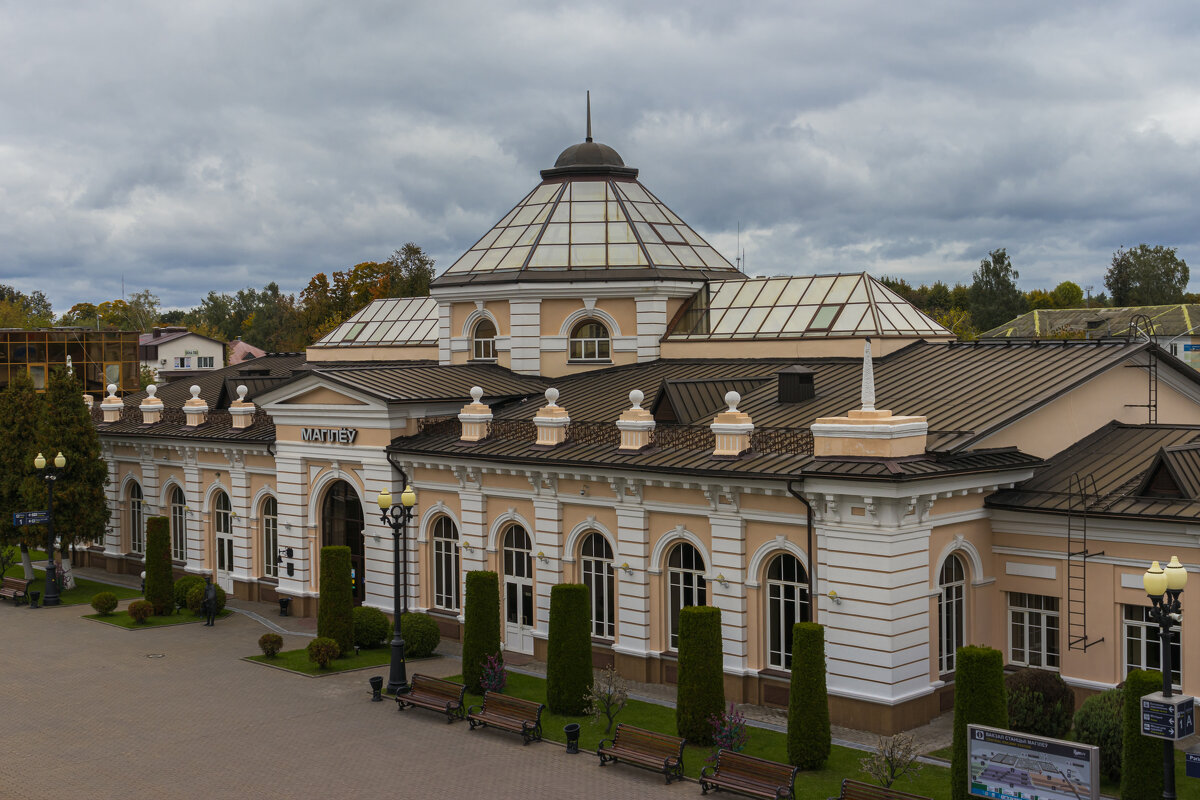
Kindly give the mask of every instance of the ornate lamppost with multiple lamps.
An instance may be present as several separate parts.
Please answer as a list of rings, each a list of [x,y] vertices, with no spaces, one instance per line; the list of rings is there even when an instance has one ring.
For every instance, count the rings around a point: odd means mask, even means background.
[[[34,461],[34,466],[41,472],[41,476],[47,487],[47,563],[45,573],[45,587],[43,606],[57,606],[61,603],[55,572],[54,552],[55,546],[53,492],[59,474],[66,464],[66,459],[60,450],[53,460],[53,469],[48,469],[48,463],[43,454],[39,452]]]
[[[391,660],[387,691],[396,694],[408,693],[409,687],[407,680],[405,654],[405,645],[401,628],[402,615],[407,612],[407,563],[406,530],[408,522],[413,518],[416,496],[411,486],[406,486],[400,498],[400,503],[394,505],[390,491],[385,489],[379,493],[378,502],[381,512],[381,521],[392,529],[394,540],[394,634],[391,646]],[[401,567],[401,552],[403,552],[403,571]]]
[[[1163,683],[1162,695],[1167,699],[1173,696],[1172,684],[1171,627],[1181,622],[1181,606],[1179,598],[1187,582],[1187,573],[1177,556],[1173,556],[1164,571],[1158,561],[1154,561],[1143,577],[1144,588],[1152,604],[1148,617],[1159,626],[1160,655]],[[1163,739],[1164,773],[1163,800],[1175,800],[1174,742],[1170,739]]]

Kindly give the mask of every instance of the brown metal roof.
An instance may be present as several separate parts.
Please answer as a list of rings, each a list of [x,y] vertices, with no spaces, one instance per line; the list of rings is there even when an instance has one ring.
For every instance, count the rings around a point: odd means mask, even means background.
[[[924,478],[934,475],[961,474],[1034,467],[1043,463],[1041,459],[1021,452],[1015,448],[998,448],[960,453],[933,453],[921,456],[884,460],[860,458],[818,458],[804,468],[804,475],[832,475],[867,480],[908,480]]]
[[[201,387],[200,397],[209,405],[210,409],[225,408],[236,398],[236,386],[243,383],[249,388],[248,399],[252,399],[259,394],[291,377],[294,371],[304,365],[305,356],[297,353],[279,354],[273,353],[253,360],[206,372],[192,379],[168,382],[157,387],[157,396],[167,408],[180,407],[191,397],[190,388],[193,384]],[[124,396],[126,405],[136,407],[148,394],[144,391]],[[228,384],[230,391],[225,390]]]
[[[228,410],[215,410],[208,413],[205,424],[194,427],[186,427],[186,417],[181,408],[165,408],[160,423],[143,426],[141,413],[137,406],[126,406],[119,422],[105,423],[98,403],[91,412],[101,436],[109,436],[181,439],[199,441],[272,442],[275,438],[275,427],[270,418],[262,409],[257,409],[248,428],[234,428]]]
[[[667,420],[690,425],[711,421],[714,415],[727,407],[724,398],[729,391],[736,391],[740,395],[746,394],[771,379],[765,377],[712,380],[704,379],[664,380],[652,409],[655,419]]]
[[[1161,336],[1181,335],[1200,325],[1200,304],[1170,304],[1152,306],[1074,309],[1039,309],[1031,311],[981,334],[981,338],[1061,338],[1065,336],[1092,338],[1128,335],[1134,318],[1140,316],[1148,317],[1154,334]]]
[[[550,382],[538,376],[521,375],[494,364],[440,365],[430,362],[370,363],[346,367],[311,364],[305,372],[320,376],[328,381],[361,391],[389,402],[468,400],[472,386],[484,388],[484,399],[523,397],[542,394]]]

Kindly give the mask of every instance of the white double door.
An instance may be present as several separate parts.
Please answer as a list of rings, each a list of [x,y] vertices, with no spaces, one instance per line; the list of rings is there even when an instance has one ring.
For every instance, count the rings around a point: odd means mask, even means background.
[[[233,591],[233,580],[232,576],[234,565],[233,552],[233,536],[228,534],[219,534],[215,538],[216,554],[215,582],[230,595]]]
[[[524,654],[533,654],[533,639],[535,598],[532,565],[531,542],[527,533],[520,526],[514,525],[505,534],[503,552],[504,563],[505,649]]]

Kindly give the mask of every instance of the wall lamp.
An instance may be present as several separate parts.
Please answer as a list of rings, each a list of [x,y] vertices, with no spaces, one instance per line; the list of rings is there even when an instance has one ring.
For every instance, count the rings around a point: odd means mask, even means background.
[[[624,562],[620,567],[621,570],[627,574],[625,575],[632,577],[633,575],[633,570],[628,563],[629,562]]]
[[[828,597],[837,605],[841,605],[842,600],[835,590],[830,590],[828,593]]]
[[[728,582],[722,572],[716,576],[715,580],[724,588],[728,588]]]
[[[545,555],[543,551],[539,551],[537,554],[537,558],[540,562],[544,564],[548,564],[548,559]]]
[[[278,547],[276,564],[280,566],[287,558],[286,570],[288,577],[294,577],[294,564],[291,560],[294,552],[292,547]]]
[[[463,541],[461,545],[462,549],[469,553],[474,553],[475,549],[470,542]]]

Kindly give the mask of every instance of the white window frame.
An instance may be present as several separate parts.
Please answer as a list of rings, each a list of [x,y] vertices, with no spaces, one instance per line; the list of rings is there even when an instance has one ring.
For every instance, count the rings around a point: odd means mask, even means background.
[[[680,542],[673,547],[668,557],[667,581],[668,593],[668,649],[675,652],[678,648],[679,628],[679,617],[683,607],[707,605],[706,568],[703,558],[698,549],[688,542]],[[679,565],[674,564],[676,554],[680,554]]]
[[[211,356],[203,357],[205,356],[197,357],[197,368],[205,368],[210,369],[215,367],[214,361],[215,357]]]
[[[186,499],[182,490],[177,486],[173,486],[170,495],[171,533],[171,540],[172,558],[176,561],[186,561],[187,543],[186,506]]]
[[[1161,673],[1162,664],[1160,651],[1159,626],[1148,618],[1149,606],[1125,604],[1123,608],[1122,619],[1123,630],[1124,676],[1134,669],[1144,669]],[[1180,629],[1176,623],[1171,628],[1172,687],[1181,691],[1182,683]],[[1137,651],[1131,659],[1131,648]]]
[[[460,565],[459,534],[454,522],[449,516],[441,515],[434,521],[432,538],[433,546],[433,575],[434,607],[455,612],[460,611]]]
[[[966,640],[966,594],[967,570],[960,557],[953,553],[946,558],[939,570],[939,637],[938,641],[939,673],[944,675],[956,671],[956,650],[963,646]]]
[[[472,332],[472,360],[481,361],[493,361],[497,360],[496,339],[498,332],[494,323],[489,319],[483,319],[476,324]],[[493,332],[492,337],[478,337],[479,328],[485,325],[491,325]]]
[[[191,367],[191,357],[175,357],[173,362],[175,369],[185,369]]]
[[[279,571],[278,556],[278,503],[275,497],[269,496],[263,500],[262,509],[260,514],[263,543],[263,573],[265,577],[278,578]]]
[[[615,638],[616,613],[615,574],[612,548],[601,533],[593,531],[584,538],[580,548],[580,558],[582,582],[587,588],[591,603],[591,632],[594,637],[609,639]]]
[[[1061,626],[1059,597],[1016,592],[1008,592],[1008,613],[1009,663],[1013,665],[1039,668],[1057,672],[1060,668],[1061,659],[1060,640]]]
[[[610,362],[612,349],[611,333],[603,322],[592,318],[588,318],[577,323],[572,329],[569,339],[568,360],[579,362],[595,361],[604,362]],[[605,337],[583,337],[575,335],[584,327],[593,324],[605,331]]]
[[[132,482],[129,487],[129,507],[130,541],[131,551],[136,554],[144,555],[145,546],[144,531],[144,496],[139,484]]]
[[[766,592],[768,633],[765,641],[769,668],[790,671],[792,654],[792,636],[794,623],[811,620],[811,608],[808,596],[807,574],[802,562],[791,553],[780,553],[771,559],[767,567]],[[794,562],[797,580],[772,577],[775,567],[780,565],[780,573],[784,575],[783,566],[787,560]],[[788,622],[790,607],[792,622]]]

